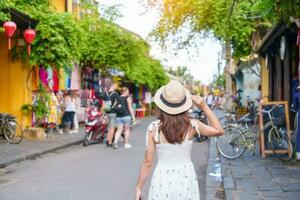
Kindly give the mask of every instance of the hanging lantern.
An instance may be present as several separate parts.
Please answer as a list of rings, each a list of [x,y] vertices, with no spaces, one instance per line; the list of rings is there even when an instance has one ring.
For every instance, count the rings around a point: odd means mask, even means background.
[[[24,33],[24,38],[27,44],[28,44],[27,48],[27,52],[29,56],[30,54],[30,50],[31,52],[30,46],[34,40],[36,35],[35,31],[33,29],[29,28],[25,30]]]
[[[17,28],[17,27],[16,23],[11,21],[8,21],[3,24],[3,28],[5,29],[5,33],[8,38],[8,48],[10,51],[11,47],[11,38],[14,34]]]

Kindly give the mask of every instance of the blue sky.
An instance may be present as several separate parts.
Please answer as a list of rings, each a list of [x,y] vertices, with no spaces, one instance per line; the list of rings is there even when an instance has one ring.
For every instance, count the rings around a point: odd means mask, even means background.
[[[213,74],[217,72],[217,64],[218,54],[221,50],[221,45],[217,40],[209,38],[201,41],[201,45],[198,45],[198,48],[190,48],[178,50],[174,50],[174,46],[170,43],[170,48],[167,48],[164,52],[155,42],[148,40],[147,36],[153,29],[155,25],[159,18],[159,13],[152,11],[145,13],[145,10],[143,6],[139,4],[139,0],[101,0],[100,3],[102,5],[109,6],[118,4],[122,4],[122,5],[120,10],[123,16],[115,22],[120,25],[138,34],[149,42],[151,46],[151,55],[155,58],[161,60],[164,66],[170,66],[174,67],[179,66],[186,66],[195,79],[207,84],[211,82],[213,77]]]

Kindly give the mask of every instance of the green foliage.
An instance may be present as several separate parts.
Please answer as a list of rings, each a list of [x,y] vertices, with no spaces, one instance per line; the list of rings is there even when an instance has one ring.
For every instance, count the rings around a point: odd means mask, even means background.
[[[271,21],[269,22],[275,23],[279,21],[280,20],[284,20],[287,22],[291,16],[295,18],[299,18],[300,16],[300,0],[257,0],[254,6],[253,5],[253,10],[260,12],[260,16],[261,16],[265,19]]]
[[[38,122],[44,119],[47,114],[49,114],[49,110],[47,105],[47,101],[48,103],[50,99],[49,95],[45,89],[42,85],[39,85],[39,89],[38,90],[35,98],[36,98],[33,104],[26,104],[22,106],[21,110],[23,114],[28,116],[29,115],[33,112],[34,112],[36,119]]]
[[[133,83],[146,85],[152,90],[156,89],[166,82],[167,78],[160,63],[149,56],[149,47],[147,43],[137,35],[113,23],[121,15],[118,11],[118,6],[101,9],[103,17],[99,15],[98,8],[86,0],[82,0],[80,5],[81,15],[81,19],[77,20],[72,14],[55,12],[53,7],[49,4],[49,0],[12,0],[13,6],[17,9],[21,10],[39,22],[35,28],[37,34],[31,49],[32,49],[30,57],[27,56],[25,48],[15,47],[13,53],[15,58],[22,59],[27,62],[32,66],[43,66],[47,68],[52,67],[65,69],[71,67],[74,63],[80,63],[81,66],[90,66],[100,69],[102,73],[106,72],[107,68],[113,67],[124,71],[127,79]]]
[[[194,79],[194,78],[188,70],[186,66],[179,66],[175,69],[171,68],[168,70],[168,74],[169,73],[179,78],[186,84],[191,85],[196,82]]]
[[[288,20],[289,16],[299,17],[300,13],[300,0],[244,0],[169,0],[165,1],[159,0],[143,0],[147,2],[149,7],[155,7],[161,10],[162,15],[153,34],[157,40],[164,42],[170,35],[178,33],[183,28],[190,27],[191,35],[196,32],[199,33],[213,33],[216,37],[222,41],[231,41],[234,52],[234,57],[241,57],[249,54],[253,50],[250,41],[253,33],[262,29],[269,28],[269,25],[276,22],[281,19]]]
[[[119,4],[111,6],[109,6],[105,7],[107,6],[100,6],[100,9],[101,17],[109,21],[114,22],[121,17],[122,17],[122,15],[119,10],[120,6],[121,7],[123,6]]]
[[[8,3],[5,1],[0,1],[0,22],[3,21],[8,20],[9,18],[9,14],[6,12],[5,11],[6,7],[7,9]],[[0,33],[1,32],[3,31],[2,26],[0,29]]]
[[[79,60],[80,54],[80,47],[82,43],[83,31],[74,18],[71,14],[65,13],[52,13],[45,15],[41,15],[39,19],[40,21],[36,27],[37,35],[33,45],[33,49],[32,54],[30,57],[30,61],[31,65],[43,65],[47,67],[66,68],[72,66],[73,63]]]
[[[215,76],[215,81],[213,83],[214,88],[215,87],[219,87],[220,86],[224,88],[225,88],[225,74],[222,74],[218,76]]]
[[[64,68],[69,67],[80,58],[80,47],[82,43],[83,31],[72,14],[66,13],[60,13],[52,12],[48,0],[39,0],[33,1],[25,0],[15,0],[15,4],[16,8],[26,11],[33,18],[39,21],[39,22],[35,28],[36,33],[36,38],[32,45],[32,51],[29,60],[30,66],[41,65],[46,67]],[[23,48],[16,48],[14,54],[23,59],[29,59],[26,55],[25,47]]]
[[[167,78],[161,65],[158,61],[156,61],[149,57],[149,48],[147,43],[138,36],[127,30],[118,26],[111,22],[103,19],[97,22],[98,24],[92,32],[94,34],[89,34],[86,39],[85,44],[81,47],[82,55],[80,60],[82,66],[92,66],[103,71],[110,67],[116,68],[125,72],[125,75],[127,79],[137,84],[147,85],[150,89],[154,90],[156,89],[166,82]],[[92,24],[93,18],[83,18],[82,21],[84,27],[90,27],[85,24]]]

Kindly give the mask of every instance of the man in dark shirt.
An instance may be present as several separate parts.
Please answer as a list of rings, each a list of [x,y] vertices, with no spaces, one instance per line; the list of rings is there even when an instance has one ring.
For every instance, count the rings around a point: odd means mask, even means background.
[[[113,110],[112,107],[115,103],[118,98],[119,100],[119,94],[116,90],[117,86],[114,82],[109,88],[108,92],[108,96],[106,102],[107,111],[108,115],[108,128],[107,141],[106,143],[108,147],[111,147],[112,145],[112,139],[113,141],[116,125],[116,114]]]

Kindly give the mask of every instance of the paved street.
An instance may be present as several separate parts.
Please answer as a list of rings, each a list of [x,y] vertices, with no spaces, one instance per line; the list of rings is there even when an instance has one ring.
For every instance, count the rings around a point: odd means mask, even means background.
[[[132,137],[133,149],[124,149],[121,144],[119,149],[115,150],[107,148],[103,145],[92,145],[84,148],[80,145],[71,147],[54,153],[47,154],[38,159],[25,161],[2,169],[0,169],[0,200],[43,200],[70,199],[74,200],[79,199],[97,199],[114,200],[121,199],[128,200],[133,199],[134,193],[134,188],[143,156],[145,147],[145,133],[146,127],[153,118],[149,118],[142,121],[133,128]],[[204,199],[206,170],[207,161],[208,143],[195,143],[193,150],[193,159],[200,183],[201,198]]]

